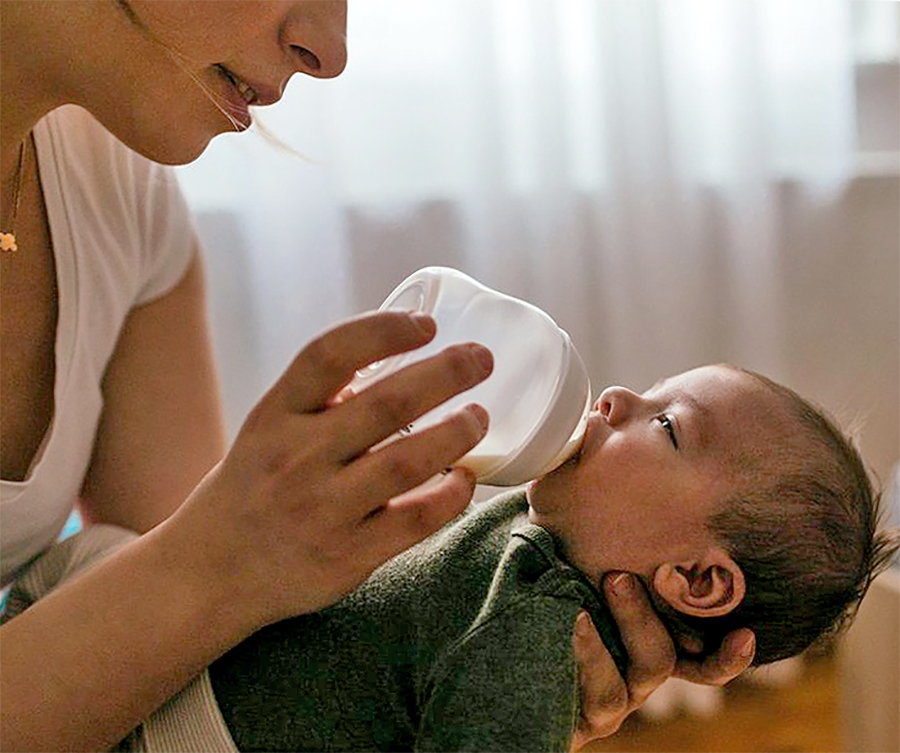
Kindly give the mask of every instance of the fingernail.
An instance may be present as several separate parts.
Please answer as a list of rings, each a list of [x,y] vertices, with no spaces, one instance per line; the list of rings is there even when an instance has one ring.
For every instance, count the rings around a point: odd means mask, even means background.
[[[748,658],[753,655],[755,648],[755,636],[752,635],[745,639],[739,650],[739,655],[744,659]]]
[[[466,406],[466,410],[477,420],[483,433],[487,431],[489,424],[489,414],[482,406],[473,403]]]
[[[411,320],[422,332],[424,334],[430,338],[436,333],[436,324],[433,318],[429,315],[418,312],[416,312],[410,315]]]
[[[615,596],[619,597],[628,593],[632,586],[632,581],[630,575],[627,573],[620,573],[610,580],[610,588]]]
[[[493,369],[493,357],[491,351],[483,346],[474,343],[471,347],[472,352],[485,374],[490,374]]]
[[[591,622],[587,612],[581,611],[576,618],[575,629],[576,634],[580,637],[587,637],[589,634],[591,626]]]

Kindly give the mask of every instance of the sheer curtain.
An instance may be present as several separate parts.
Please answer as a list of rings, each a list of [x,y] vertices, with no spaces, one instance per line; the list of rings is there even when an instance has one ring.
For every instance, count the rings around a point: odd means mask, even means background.
[[[208,250],[216,334],[232,431],[251,404],[312,335],[340,318],[376,306],[401,278],[423,265],[447,264],[541,306],[571,333],[598,388],[613,381],[643,387],[662,375],[708,361],[729,360],[796,383],[795,347],[787,335],[796,305],[788,284],[784,211],[786,190],[809,216],[824,217],[845,192],[854,157],[854,84],[850,0],[353,0],[349,10],[349,67],[336,81],[296,78],[281,104],[258,114],[268,129],[303,157],[250,135],[219,137],[200,160],[180,172]]]

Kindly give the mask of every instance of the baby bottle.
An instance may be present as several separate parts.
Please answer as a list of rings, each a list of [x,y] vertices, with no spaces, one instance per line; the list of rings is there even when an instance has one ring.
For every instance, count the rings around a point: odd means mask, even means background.
[[[591,388],[586,369],[568,334],[538,307],[491,289],[455,269],[429,266],[412,274],[389,295],[379,310],[404,310],[428,313],[437,323],[436,337],[421,349],[386,359],[359,370],[351,386],[357,392],[405,366],[435,354],[449,345],[472,341],[483,344],[494,353],[494,371],[484,382],[425,414],[403,431],[412,433],[437,422],[449,412],[472,401],[483,405],[490,414],[490,429],[478,445],[456,463],[473,471],[479,483],[501,486],[516,486],[557,467],[579,450],[591,404]]]

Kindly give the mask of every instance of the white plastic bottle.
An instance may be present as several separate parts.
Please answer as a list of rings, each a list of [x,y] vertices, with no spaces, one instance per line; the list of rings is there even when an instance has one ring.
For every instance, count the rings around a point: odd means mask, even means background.
[[[386,359],[359,371],[351,387],[357,392],[405,366],[436,353],[450,345],[475,341],[488,347],[494,355],[494,371],[483,383],[443,404],[411,424],[406,431],[413,432],[438,421],[451,410],[473,401],[485,406],[490,416],[490,428],[483,440],[456,464],[472,469],[480,483],[502,486],[516,486],[557,467],[579,450],[591,404],[591,390],[586,368],[567,334],[546,313],[531,304],[493,290],[452,268],[428,267],[413,273],[392,292],[380,309],[406,310],[428,313],[437,321],[437,333],[433,341],[419,350]]]

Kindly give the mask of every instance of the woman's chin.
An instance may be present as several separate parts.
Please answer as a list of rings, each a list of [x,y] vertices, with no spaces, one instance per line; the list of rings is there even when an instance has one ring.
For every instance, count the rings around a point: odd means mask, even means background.
[[[161,121],[150,128],[145,127],[138,129],[134,123],[127,124],[123,129],[119,123],[113,122],[104,125],[134,151],[155,162],[166,165],[184,165],[193,162],[203,154],[214,138],[226,134],[240,133],[247,130],[253,121],[248,117],[246,122],[231,122],[219,111],[205,111],[201,113],[194,111],[185,113],[177,125],[166,124]]]
[[[223,134],[234,133],[234,128],[229,124],[224,124],[217,130],[206,130],[193,135],[193,138],[167,138],[155,143],[141,143],[130,146],[147,158],[160,164],[176,166],[189,164],[199,158],[206,150],[214,138]]]

